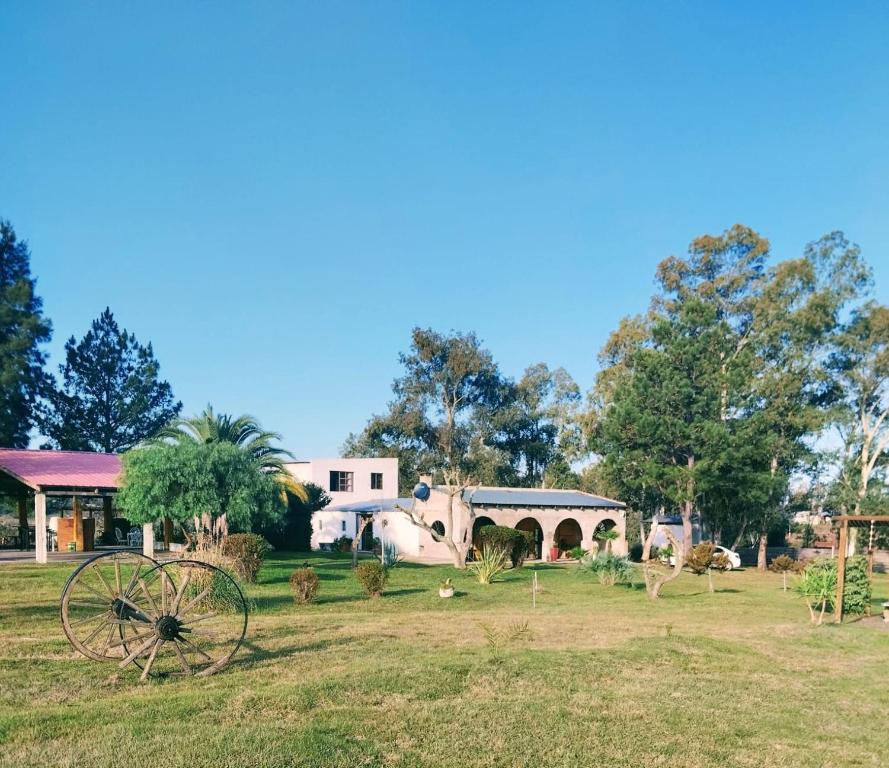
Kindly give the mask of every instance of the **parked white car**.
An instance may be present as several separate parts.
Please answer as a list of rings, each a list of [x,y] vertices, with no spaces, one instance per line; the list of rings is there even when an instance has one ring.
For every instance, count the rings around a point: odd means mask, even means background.
[[[730,570],[741,567],[741,559],[738,553],[723,546],[719,545],[714,545],[715,553],[720,554],[724,554],[728,560],[728,566],[725,570]],[[669,565],[675,565],[675,556],[669,556]]]
[[[717,544],[715,547],[716,552],[726,555],[729,564],[727,570],[730,570],[734,568],[739,568],[741,565],[741,559],[738,553],[725,547]]]

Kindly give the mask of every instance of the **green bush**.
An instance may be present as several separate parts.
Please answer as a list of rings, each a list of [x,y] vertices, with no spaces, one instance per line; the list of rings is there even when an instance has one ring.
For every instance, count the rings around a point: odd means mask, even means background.
[[[825,611],[830,610],[834,607],[837,583],[837,560],[833,558],[821,558],[808,563],[797,585],[797,590],[806,600],[809,606],[813,623],[820,624]],[[850,557],[846,561],[843,607],[844,614],[862,614],[869,611],[872,592],[872,586],[867,572],[867,557],[859,555]]]
[[[846,564],[843,609],[844,613],[853,614],[861,614],[869,612],[872,593],[872,585],[868,576],[867,557],[858,555],[847,559]]]
[[[585,550],[580,546],[576,546],[569,550],[569,555],[573,558],[579,560],[585,555],[587,554],[587,550]]]
[[[303,604],[313,602],[319,589],[320,581],[314,569],[308,566],[294,570],[290,578],[290,583],[294,598],[297,603]]]
[[[533,549],[535,543],[533,533],[512,528],[508,526],[489,525],[479,528],[479,549],[499,549],[505,553],[514,568],[521,567],[526,557]]]
[[[633,568],[628,557],[614,554],[609,552],[596,555],[588,555],[580,561],[580,572],[595,574],[600,583],[606,586],[612,586],[618,583],[628,583],[632,580]]]
[[[235,533],[225,538],[222,549],[223,556],[230,560],[232,568],[241,579],[248,582],[255,582],[270,546],[266,540],[260,535],[251,533]]]
[[[386,583],[388,579],[388,573],[386,568],[377,560],[367,560],[359,563],[355,570],[355,574],[358,581],[361,586],[370,597],[379,597],[383,592]]]
[[[630,548],[629,553],[630,560],[634,562],[641,562],[644,548],[642,543],[636,543],[632,544]]]

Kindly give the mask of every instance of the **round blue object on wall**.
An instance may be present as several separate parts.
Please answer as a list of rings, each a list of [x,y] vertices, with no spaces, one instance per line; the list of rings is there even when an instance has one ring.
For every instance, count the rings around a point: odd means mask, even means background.
[[[415,486],[413,490],[413,494],[418,500],[422,501],[426,501],[430,496],[430,489],[428,485],[424,482],[420,482]]]

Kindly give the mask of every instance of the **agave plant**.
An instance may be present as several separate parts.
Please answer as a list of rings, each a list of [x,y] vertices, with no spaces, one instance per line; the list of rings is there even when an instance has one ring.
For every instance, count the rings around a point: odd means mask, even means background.
[[[470,569],[474,571],[480,584],[490,584],[498,574],[506,569],[508,558],[507,554],[502,548],[489,546],[482,546],[477,560],[470,564]]]
[[[282,499],[286,504],[287,491],[306,504],[309,500],[305,487],[286,470],[285,459],[294,457],[289,452],[273,443],[281,440],[281,434],[264,430],[254,417],[247,415],[236,417],[223,413],[216,414],[209,404],[202,413],[190,418],[179,418],[171,422],[157,434],[156,439],[178,442],[216,443],[221,442],[234,444],[248,451],[253,457],[259,470],[273,475],[280,488]]]

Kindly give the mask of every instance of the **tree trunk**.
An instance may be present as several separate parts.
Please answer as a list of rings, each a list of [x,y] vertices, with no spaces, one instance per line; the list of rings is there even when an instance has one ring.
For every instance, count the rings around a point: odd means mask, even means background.
[[[748,522],[746,517],[742,518],[741,526],[731,548],[732,550],[736,550],[740,545],[743,539],[746,529]]]
[[[762,531],[760,534],[759,540],[757,562],[757,569],[761,572],[765,572],[767,563],[767,531]]]
[[[650,558],[651,549],[659,526],[657,515],[655,513],[648,536],[644,538],[644,541],[642,555],[642,562],[647,562]]]
[[[658,599],[660,592],[664,585],[677,578],[681,573],[684,564],[685,554],[679,542],[668,528],[665,528],[665,535],[674,552],[674,564],[671,571],[666,574],[656,573],[647,562],[643,562],[643,569],[648,595],[653,600]]]
[[[682,506],[683,548],[684,552],[690,552],[693,545],[692,528],[691,519],[694,509],[694,502],[693,500],[695,484],[693,474],[695,464],[695,460],[694,456],[689,456],[687,463],[687,467],[689,472],[687,492],[688,496]]]

